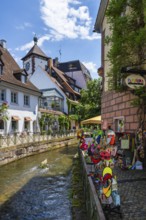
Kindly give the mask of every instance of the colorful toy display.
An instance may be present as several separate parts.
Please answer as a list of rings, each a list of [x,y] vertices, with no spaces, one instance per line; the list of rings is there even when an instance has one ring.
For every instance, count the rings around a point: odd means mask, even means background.
[[[105,137],[102,132],[95,132],[94,130],[94,134],[92,137],[92,141],[88,143],[86,143],[86,138],[82,139],[81,138],[80,149],[85,152],[84,153],[85,158],[86,156],[86,163],[89,164],[93,164],[94,166],[94,175],[92,171],[92,178],[96,188],[98,196],[104,209],[106,210],[106,209],[114,211],[121,213],[120,210],[120,196],[118,192],[117,179],[113,171],[115,164],[117,153],[117,146],[115,146],[115,134],[111,133],[107,133]],[[112,139],[114,136],[114,140]]]

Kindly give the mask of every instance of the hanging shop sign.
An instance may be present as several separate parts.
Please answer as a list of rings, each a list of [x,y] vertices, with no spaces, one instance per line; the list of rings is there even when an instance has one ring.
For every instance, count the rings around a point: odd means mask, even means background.
[[[127,76],[125,80],[126,85],[132,89],[134,89],[145,86],[146,83],[145,78],[139,75],[135,74],[130,74],[132,75]]]

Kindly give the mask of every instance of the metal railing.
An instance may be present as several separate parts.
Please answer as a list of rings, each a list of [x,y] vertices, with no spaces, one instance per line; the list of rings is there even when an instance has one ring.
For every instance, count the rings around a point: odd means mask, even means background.
[[[103,210],[98,197],[95,187],[92,180],[91,176],[88,176],[89,173],[88,172],[87,164],[86,163],[84,157],[82,153],[83,152],[79,150],[80,160],[81,158],[82,164],[82,168],[81,166],[82,171],[82,175],[84,191],[84,195],[86,202],[86,207],[88,218],[88,219],[93,220],[106,220],[106,218],[104,214]]]
[[[35,133],[25,134],[18,134],[18,133],[10,135],[0,135],[0,148],[8,147],[12,146],[21,145],[32,143],[38,142],[49,141],[56,139],[65,137],[69,137],[73,136],[74,137],[76,136],[76,132],[74,131],[68,131],[62,132],[58,131],[54,131],[53,133],[49,135],[45,134]]]

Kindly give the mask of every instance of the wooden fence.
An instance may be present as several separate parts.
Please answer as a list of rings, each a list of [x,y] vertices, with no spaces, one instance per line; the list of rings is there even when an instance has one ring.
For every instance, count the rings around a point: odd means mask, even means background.
[[[46,134],[42,135],[40,133],[36,133],[24,135],[15,134],[11,135],[4,135],[6,136],[0,135],[0,146],[1,148],[8,147],[12,146],[21,145],[32,143],[46,141],[52,140],[52,139],[65,137],[76,136],[76,133],[72,131],[68,131],[64,132],[54,132],[53,134],[49,135]]]

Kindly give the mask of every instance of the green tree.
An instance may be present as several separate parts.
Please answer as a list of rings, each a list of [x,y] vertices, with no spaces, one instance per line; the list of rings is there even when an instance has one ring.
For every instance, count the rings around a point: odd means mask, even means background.
[[[46,130],[46,125],[49,129],[50,127],[54,122],[55,120],[56,119],[54,115],[45,113],[43,114],[42,115],[40,119],[39,118],[40,130],[41,128],[41,133],[45,133],[49,132]]]
[[[4,120],[4,121],[8,120],[8,112],[7,111],[9,106],[7,106],[9,105],[5,102],[1,104],[0,107],[0,119]]]
[[[77,107],[76,105],[76,110],[78,114],[79,121],[83,120],[87,118],[93,117],[101,114],[101,79],[99,78],[100,79],[95,79],[88,82],[87,85],[87,89],[82,89],[81,92],[81,98],[80,103]]]
[[[108,74],[109,80],[109,89],[114,90],[123,90],[120,79],[124,77],[121,70],[125,67],[129,67],[142,65],[145,61],[146,31],[146,0],[110,0],[109,3],[106,14],[108,23],[110,27],[111,33],[109,36],[106,36],[105,43],[110,45],[110,49],[108,53],[108,58],[111,64],[111,68]]]
[[[60,126],[60,130],[68,130],[70,127],[70,123],[71,119],[69,115],[68,116],[66,115],[61,115],[58,117],[58,121]]]
[[[65,127],[66,116],[64,115],[59,115],[58,120],[60,128],[60,130],[63,130]]]
[[[131,101],[131,105],[137,107],[137,115],[139,119],[139,127],[143,128],[141,129],[146,129],[146,87],[144,86],[145,87],[141,87],[134,90],[133,92],[135,96],[135,98]]]

